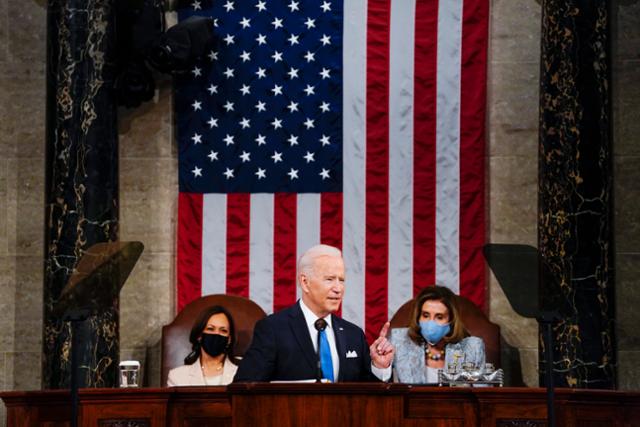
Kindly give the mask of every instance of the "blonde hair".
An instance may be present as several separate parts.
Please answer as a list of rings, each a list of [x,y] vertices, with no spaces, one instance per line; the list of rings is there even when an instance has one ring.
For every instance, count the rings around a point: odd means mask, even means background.
[[[409,322],[408,334],[411,339],[418,344],[422,344],[425,341],[421,334],[419,320],[424,302],[428,300],[433,300],[442,302],[448,308],[449,316],[450,332],[444,338],[445,342],[450,343],[455,343],[460,341],[469,335],[459,315],[457,304],[457,296],[449,289],[442,286],[435,285],[424,288],[415,298]]]

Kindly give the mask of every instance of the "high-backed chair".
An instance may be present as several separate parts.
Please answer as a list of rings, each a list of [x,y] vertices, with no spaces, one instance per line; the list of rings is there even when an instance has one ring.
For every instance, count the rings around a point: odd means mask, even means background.
[[[460,296],[456,296],[456,303],[461,318],[466,328],[471,335],[481,337],[485,343],[486,361],[494,364],[496,368],[500,367],[500,326],[490,321],[487,317],[475,304],[465,297]],[[390,321],[390,328],[400,328],[407,327],[410,320],[413,303],[413,299],[403,304],[396,312]]]
[[[184,364],[184,359],[191,351],[192,347],[189,341],[189,335],[194,322],[198,316],[205,308],[215,305],[219,305],[227,309],[233,318],[236,332],[236,338],[235,355],[242,356],[249,347],[252,337],[255,323],[266,316],[264,310],[256,303],[248,299],[230,295],[219,294],[205,296],[197,299],[188,304],[176,317],[171,323],[162,328],[162,361],[161,384],[165,386],[170,369]]]

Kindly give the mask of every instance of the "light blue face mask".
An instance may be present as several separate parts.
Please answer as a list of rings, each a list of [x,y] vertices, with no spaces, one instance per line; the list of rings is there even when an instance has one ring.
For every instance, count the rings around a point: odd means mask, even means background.
[[[440,324],[432,320],[427,321],[423,321],[419,322],[421,334],[426,341],[430,344],[434,345],[438,343],[442,338],[450,332],[450,324]]]

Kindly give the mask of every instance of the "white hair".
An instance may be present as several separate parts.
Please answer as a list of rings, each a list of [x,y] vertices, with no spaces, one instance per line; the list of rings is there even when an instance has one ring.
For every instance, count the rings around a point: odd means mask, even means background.
[[[302,273],[310,276],[313,272],[314,263],[316,259],[323,256],[342,257],[342,252],[338,248],[324,244],[320,244],[310,248],[299,258],[297,268],[298,272],[298,276]]]

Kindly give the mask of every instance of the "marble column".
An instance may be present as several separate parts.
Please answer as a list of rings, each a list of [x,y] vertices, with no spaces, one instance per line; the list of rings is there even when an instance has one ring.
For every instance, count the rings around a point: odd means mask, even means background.
[[[115,52],[115,0],[48,0],[46,174],[45,261],[43,347],[43,384],[45,388],[62,388],[68,386],[70,377],[70,327],[54,311],[56,303],[73,270],[84,251],[95,243],[114,241],[118,238],[118,157],[116,105],[113,93]],[[118,325],[118,302],[117,297],[110,306],[81,324],[78,333],[82,341],[79,378],[81,387],[108,387],[116,385],[119,348]]]
[[[614,326],[614,283],[613,270],[611,133],[610,129],[609,20],[608,2],[603,0],[544,0],[543,5],[541,48],[539,154],[539,183],[538,240],[545,271],[541,285],[541,301],[545,309],[558,309],[561,319],[554,329],[554,380],[556,386],[590,388],[614,388],[616,384],[616,368]],[[544,346],[540,343],[540,381],[544,385]]]

